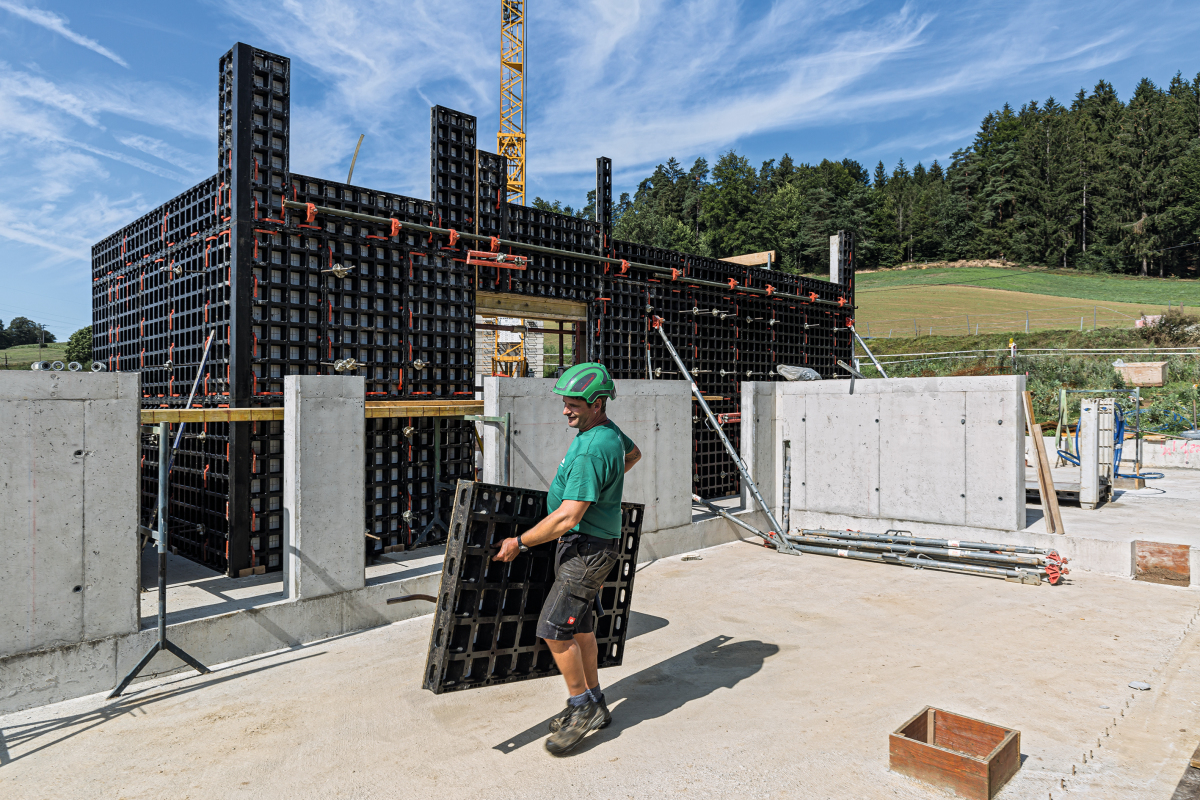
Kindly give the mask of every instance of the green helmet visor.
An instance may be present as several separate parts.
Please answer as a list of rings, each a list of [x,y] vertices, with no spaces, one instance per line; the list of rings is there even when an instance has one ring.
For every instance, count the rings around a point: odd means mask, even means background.
[[[612,398],[616,396],[616,387],[606,368],[600,363],[588,362],[573,366],[561,375],[552,391],[565,397],[576,397],[581,398],[590,405],[601,397]]]

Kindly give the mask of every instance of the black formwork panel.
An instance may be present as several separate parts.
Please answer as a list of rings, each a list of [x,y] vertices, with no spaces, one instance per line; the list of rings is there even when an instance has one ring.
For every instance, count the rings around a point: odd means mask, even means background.
[[[423,686],[439,694],[560,674],[548,648],[535,632],[542,605],[553,584],[556,541],[542,543],[508,563],[492,561],[503,540],[526,531],[546,516],[546,492],[465,481],[458,482]],[[622,537],[618,560],[599,593],[603,613],[595,620],[599,668],[622,664],[639,546],[643,506],[626,503],[622,505]]]
[[[612,163],[598,158],[595,221],[506,202],[506,159],[477,148],[477,118],[441,105],[432,109],[429,201],[290,172],[290,60],[240,43],[218,63],[218,172],[93,247],[93,333],[96,358],[111,369],[141,372],[144,408],[183,406],[208,333],[215,338],[194,406],[279,407],[285,375],[335,374],[335,363],[355,359],[369,399],[464,399],[474,396],[474,314],[476,290],[585,302],[589,319],[576,338],[577,359],[604,362],[618,379],[680,378],[648,321],[662,315],[674,343],[717,413],[738,412],[741,380],[777,380],[771,371],[779,364],[810,366],[827,378],[841,377],[835,361],[850,360],[853,279],[851,239],[841,238],[842,285],[611,239]],[[170,506],[172,545],[182,554],[233,576],[253,568],[281,568],[282,428],[281,422],[191,425],[176,455]],[[366,430],[366,495],[363,523],[368,555],[442,541],[455,479],[474,477],[471,424],[460,420],[372,419]],[[530,253],[527,270],[466,266],[467,250],[489,246],[404,229],[412,222],[554,248],[563,255]],[[740,483],[730,458],[694,407],[693,490],[707,497],[736,494]],[[282,208],[283,199],[396,220],[401,228]],[[143,521],[154,511],[157,451],[148,445],[143,454]],[[589,260],[598,254],[676,270],[673,278]],[[747,286],[785,291],[845,307],[750,295],[737,289]],[[732,284],[728,290],[687,283],[689,278]],[[726,429],[736,444],[738,426]]]

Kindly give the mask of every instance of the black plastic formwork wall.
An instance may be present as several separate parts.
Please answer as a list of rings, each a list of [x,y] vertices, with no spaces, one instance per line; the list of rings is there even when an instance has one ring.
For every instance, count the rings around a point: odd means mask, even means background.
[[[215,340],[193,405],[253,407],[281,406],[284,375],[334,373],[334,362],[350,358],[362,363],[368,400],[474,397],[474,292],[478,290],[587,302],[588,328],[578,337],[576,359],[600,360],[620,378],[679,377],[656,336],[647,335],[649,314],[665,316],[669,334],[719,411],[737,411],[740,379],[770,379],[774,364],[808,365],[833,378],[838,357],[849,361],[853,270],[841,285],[611,240],[611,161],[597,159],[597,222],[506,202],[506,159],[478,148],[475,117],[440,106],[431,109],[431,199],[423,200],[290,172],[290,60],[238,43],[218,63],[218,173],[93,246],[93,331],[95,356],[111,369],[141,371],[144,407],[183,407],[209,332]],[[175,460],[171,499],[172,544],[181,554],[234,576],[255,568],[279,570],[282,556],[282,422],[190,425]],[[366,438],[367,493],[363,522],[368,555],[442,541],[455,480],[474,477],[471,424],[458,420],[368,419]],[[551,247],[581,256],[531,254],[527,271],[465,266],[465,242],[349,220],[282,209],[283,199]],[[694,491],[708,497],[736,494],[739,480],[731,461],[695,411]],[[844,310],[687,285],[689,277],[763,287],[847,303]],[[582,256],[598,254],[679,269],[679,281],[599,264]],[[149,441],[143,451],[143,518],[147,522],[155,504],[157,451]]]
[[[555,579],[554,565],[557,542],[542,543],[508,563],[491,560],[504,540],[527,530],[546,516],[546,492],[465,481],[458,483],[423,684],[437,694],[548,676],[558,672],[549,649],[535,633],[539,615]],[[618,559],[597,595],[604,613],[597,615],[594,628],[598,647],[598,667],[618,666],[622,663],[639,548],[643,505],[622,504],[622,535],[617,549]]]

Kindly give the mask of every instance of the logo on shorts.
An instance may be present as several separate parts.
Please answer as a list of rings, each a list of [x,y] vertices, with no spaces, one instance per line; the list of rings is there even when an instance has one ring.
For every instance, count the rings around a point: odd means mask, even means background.
[[[567,621],[569,625],[571,625],[575,624],[576,619],[574,616],[570,616]]]

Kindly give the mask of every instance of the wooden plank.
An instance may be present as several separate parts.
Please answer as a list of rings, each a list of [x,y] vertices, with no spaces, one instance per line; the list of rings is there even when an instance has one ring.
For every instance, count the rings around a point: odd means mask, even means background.
[[[282,420],[284,416],[284,410],[281,406],[269,408],[255,408],[153,409],[144,409],[140,411],[141,424],[155,424],[161,422],[173,423],[236,422]]]
[[[140,414],[142,424],[171,423],[204,423],[284,420],[284,407],[263,408],[143,409]],[[406,401],[366,401],[365,418],[416,417],[451,417],[483,414],[483,402],[475,400],[450,400]]]
[[[468,404],[427,404],[415,405],[403,403],[368,404],[365,413],[366,418],[430,417],[456,417],[466,415],[482,415],[484,407],[482,401]]]
[[[1027,425],[1032,441],[1035,455],[1044,522],[1047,533],[1064,533],[1057,497],[1041,428],[1035,421],[1031,393],[1027,391],[1023,393]]]
[[[585,303],[553,298],[536,298],[512,294],[477,291],[475,295],[475,315],[480,316],[499,316],[545,320],[583,322],[587,322],[587,307]]]

